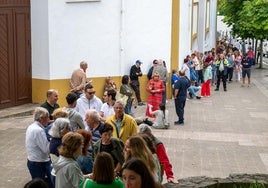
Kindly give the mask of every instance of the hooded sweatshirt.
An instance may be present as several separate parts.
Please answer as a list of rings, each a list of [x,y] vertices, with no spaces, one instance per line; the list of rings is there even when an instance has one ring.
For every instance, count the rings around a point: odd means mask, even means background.
[[[68,107],[64,108],[68,111],[69,115],[68,117],[69,117],[71,127],[73,132],[75,132],[79,129],[85,129],[84,120],[83,122],[83,117],[73,108],[66,108]]]
[[[55,171],[56,177],[56,184],[55,182],[56,188],[76,188],[78,187],[80,182],[84,179],[82,172],[76,160],[72,159],[73,158],[68,158],[61,156],[53,163],[53,167]]]
[[[91,100],[87,99],[85,95],[81,95],[81,96],[77,101],[77,103],[75,109],[82,117],[82,118],[86,118],[85,117],[86,112],[90,109],[94,109],[98,112],[100,112],[101,108],[103,104],[101,100],[98,97],[94,96]],[[85,124],[86,126],[86,123]]]

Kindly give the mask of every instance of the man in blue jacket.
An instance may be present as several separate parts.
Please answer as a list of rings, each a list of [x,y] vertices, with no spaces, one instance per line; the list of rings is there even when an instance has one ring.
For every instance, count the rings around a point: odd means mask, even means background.
[[[183,125],[184,123],[184,109],[186,102],[187,95],[187,91],[190,86],[190,80],[186,77],[184,72],[180,70],[179,72],[180,78],[174,85],[174,89],[175,105],[176,113],[179,119],[179,120],[174,122],[175,125]]]

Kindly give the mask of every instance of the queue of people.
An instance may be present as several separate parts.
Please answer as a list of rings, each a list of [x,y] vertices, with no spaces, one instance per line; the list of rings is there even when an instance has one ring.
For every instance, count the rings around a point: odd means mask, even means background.
[[[168,110],[166,108],[166,87],[168,80],[167,70],[163,60],[154,60],[153,65],[149,72],[150,78],[146,87],[148,94],[147,104],[141,101],[139,77],[143,75],[140,68],[142,62],[138,59],[130,69],[130,74],[122,77],[122,85],[117,87],[111,76],[106,78],[102,101],[96,94],[93,84],[84,77],[88,65],[84,60],[80,64],[80,68],[72,73],[71,84],[71,92],[66,95],[67,106],[62,108],[58,104],[58,91],[54,89],[49,89],[46,94],[46,101],[34,110],[34,123],[27,128],[26,133],[27,166],[34,182],[44,184],[49,188],[72,187],[133,187],[137,188],[146,187],[160,187],[163,179],[163,172],[166,172],[167,183],[178,183],[173,174],[172,167],[162,142],[153,135],[149,125],[137,123],[131,109],[136,98],[138,106],[147,105],[144,113],[147,118],[145,123],[151,120],[153,128],[166,129],[170,126]],[[173,125],[184,125],[184,110],[187,100],[192,98],[211,97],[211,88],[216,84],[215,91],[219,91],[220,82],[223,81],[223,90],[227,92],[227,82],[232,82],[233,71],[237,80],[242,76],[242,88],[245,84],[245,77],[248,76],[248,87],[250,83],[250,69],[252,65],[252,58],[245,54],[241,57],[238,52],[230,49],[228,53],[224,50],[215,55],[213,50],[203,54],[196,52],[186,57],[182,69],[173,69],[171,78],[172,90],[176,112],[178,119]],[[117,99],[118,94],[126,96],[125,102],[122,98]],[[33,183],[29,182],[27,186]]]
[[[131,87],[132,81],[128,75],[123,76],[121,85],[119,92],[111,77],[107,77],[103,96],[103,100],[96,96],[94,87],[91,83],[87,83],[84,78],[87,65],[83,60],[80,65],[80,69],[75,71],[81,78],[84,87],[81,91],[79,85],[72,87],[71,92],[66,95],[67,106],[62,108],[57,104],[58,96],[58,91],[53,89],[47,91],[47,98],[44,104],[37,108],[34,114],[34,123],[27,128],[26,135],[26,146],[28,157],[27,165],[33,180],[26,185],[28,186],[35,182],[45,185],[50,188],[69,187],[89,187],[93,186],[100,187],[141,187],[147,184],[143,174],[137,174],[140,179],[130,181],[126,174],[124,179],[123,175],[128,169],[127,162],[134,160],[133,166],[141,164],[134,159],[139,158],[139,151],[145,151],[141,163],[146,167],[142,169],[146,175],[146,177],[150,177],[153,183],[149,183],[151,187],[161,187],[162,176],[159,162],[155,163],[158,159],[155,153],[137,133],[138,125],[136,121],[132,116],[131,109],[134,98],[133,93],[137,98],[139,89]],[[160,99],[156,104],[158,105],[155,109],[162,103],[162,93],[165,89],[165,86],[159,77],[158,72],[153,72],[155,79],[155,83],[159,82],[162,88],[158,91]],[[128,96],[126,103],[121,100],[116,98],[118,92]],[[135,64],[134,70],[137,71],[137,77],[143,73],[139,72],[139,67],[142,63],[140,61]],[[132,145],[132,141],[132,137],[135,144],[138,139],[139,146]],[[146,105],[138,99],[138,105]],[[130,169],[135,173],[142,173],[134,169]],[[75,74],[73,74],[71,81],[75,79]],[[139,86],[138,80],[136,80],[136,87]],[[165,113],[167,120],[168,118],[167,109]],[[150,162],[148,167],[145,159]],[[169,183],[178,183],[175,180]]]

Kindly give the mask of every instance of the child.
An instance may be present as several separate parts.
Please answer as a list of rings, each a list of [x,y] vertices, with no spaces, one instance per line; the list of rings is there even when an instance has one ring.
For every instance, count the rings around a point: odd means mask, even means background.
[[[167,111],[164,103],[161,103],[159,106],[159,110],[152,111],[152,107],[153,107],[152,105],[148,104],[149,109],[149,113],[155,115],[155,119],[152,126],[155,128],[160,129],[168,129],[169,125],[168,114],[168,109]]]

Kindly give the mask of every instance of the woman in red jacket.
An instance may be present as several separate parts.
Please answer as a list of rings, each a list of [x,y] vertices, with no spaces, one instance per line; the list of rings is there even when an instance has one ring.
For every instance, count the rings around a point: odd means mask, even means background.
[[[178,183],[178,182],[174,177],[172,169],[172,165],[171,165],[168,157],[166,151],[165,147],[162,142],[153,135],[152,132],[151,128],[148,125],[144,124],[140,124],[138,128],[138,133],[141,134],[145,134],[149,136],[152,139],[156,146],[156,153],[159,160],[160,164],[164,166],[164,170],[167,178],[167,181],[170,183]]]
[[[153,75],[151,80],[149,80],[149,81],[146,88],[147,92],[149,93],[147,103],[148,101],[148,104],[152,105],[152,111],[158,110],[159,108],[159,106],[162,101],[162,94],[165,90],[165,86],[163,81],[160,79],[159,74],[158,72],[153,72]],[[146,112],[146,116],[149,117],[153,118],[156,116],[149,112],[149,107],[147,104]]]

